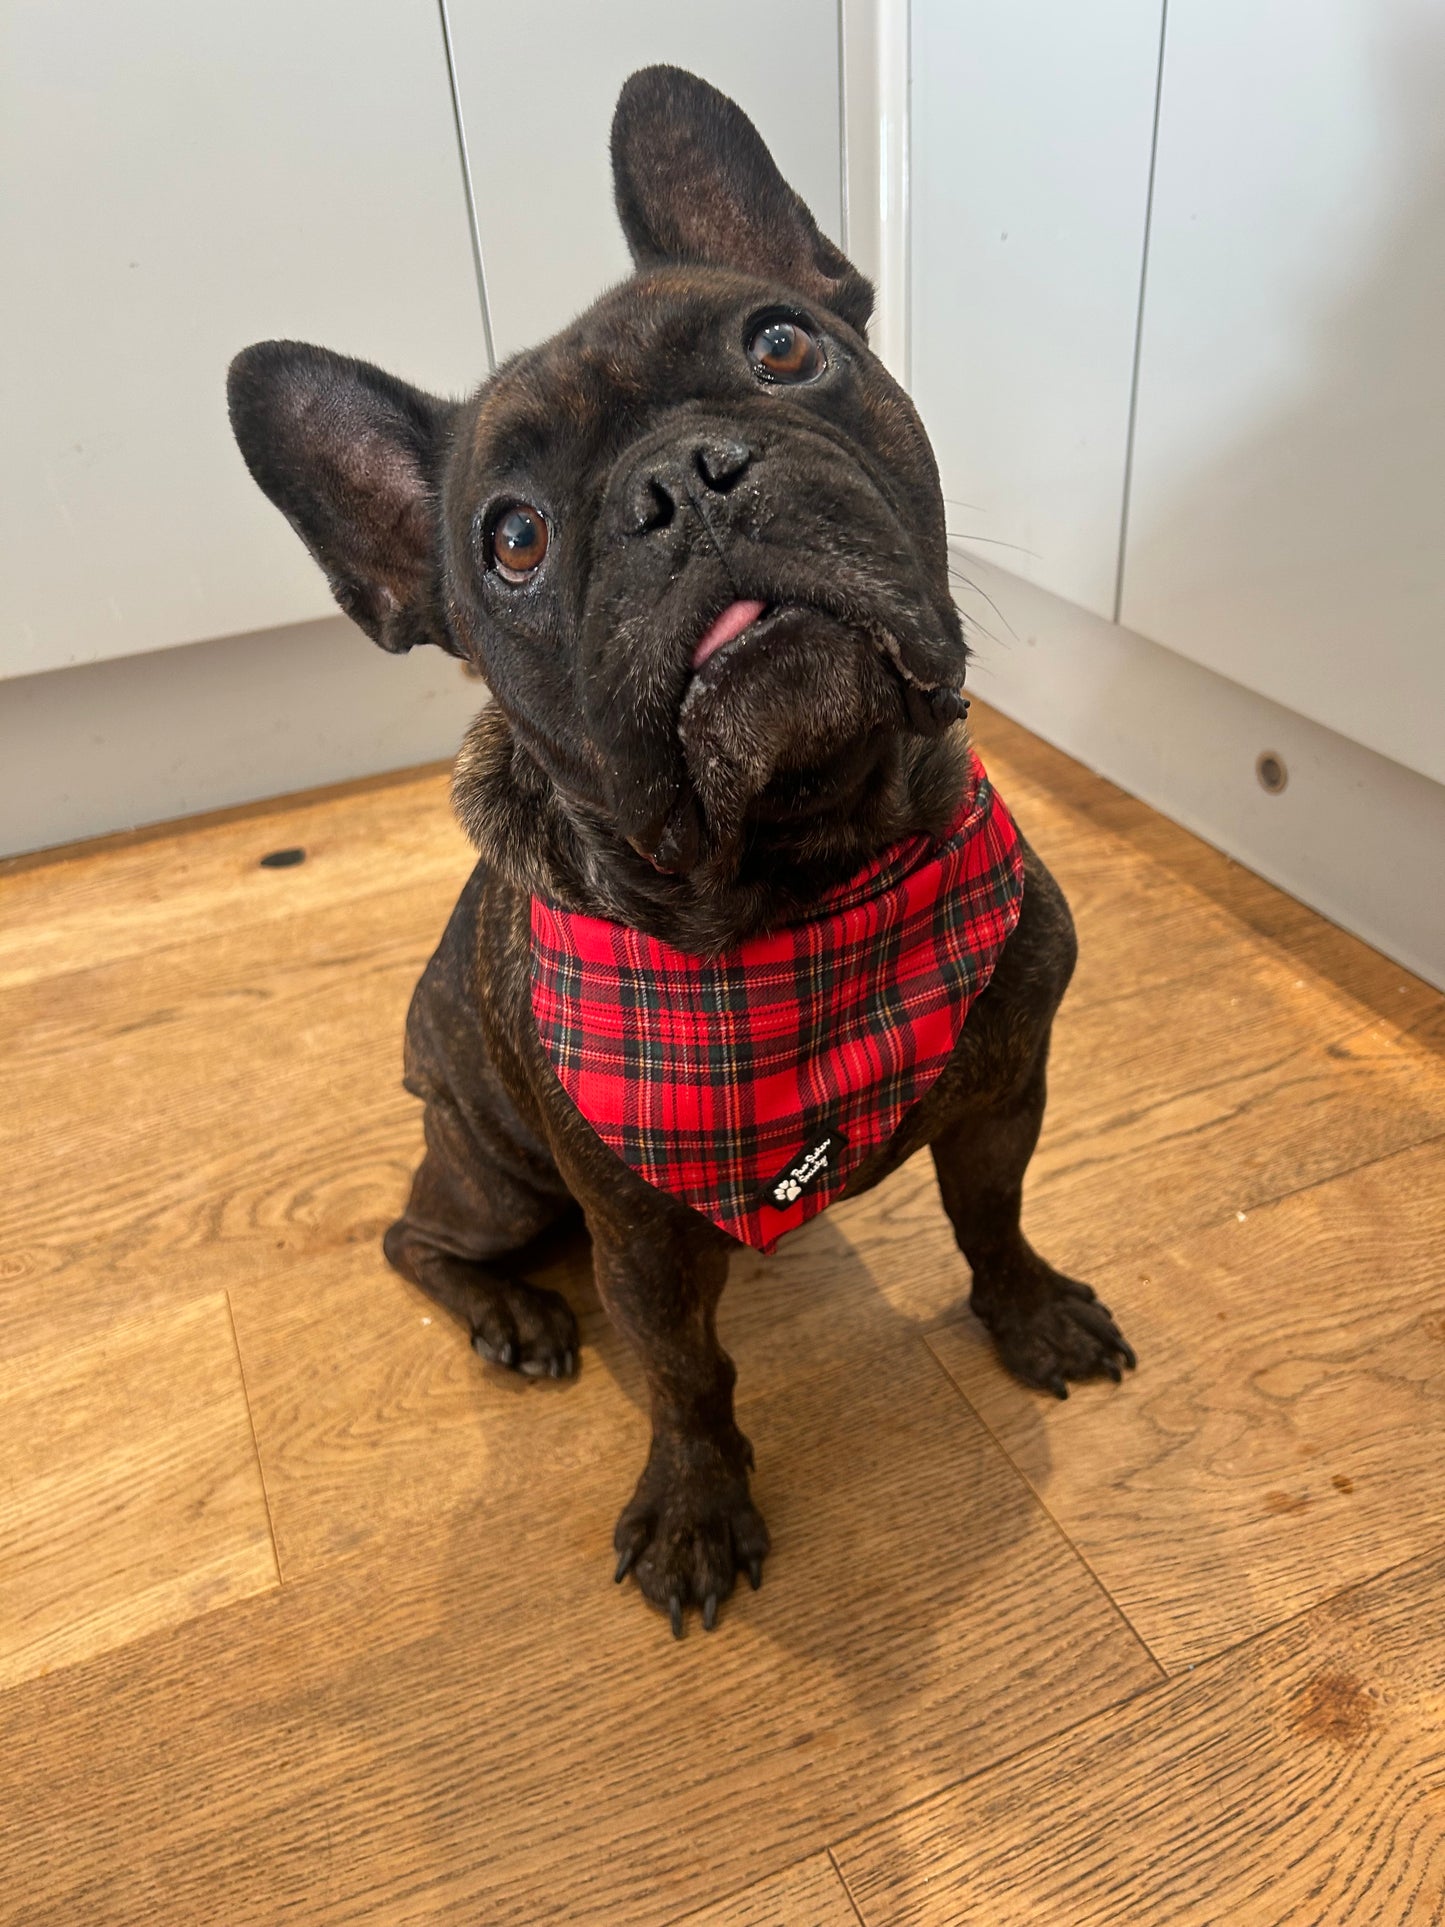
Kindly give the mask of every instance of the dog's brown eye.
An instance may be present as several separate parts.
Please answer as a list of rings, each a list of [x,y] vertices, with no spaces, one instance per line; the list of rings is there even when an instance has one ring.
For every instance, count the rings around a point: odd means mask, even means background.
[[[749,339],[747,353],[755,371],[763,380],[783,383],[807,381],[820,372],[824,365],[822,349],[817,340],[797,322],[784,318],[773,318],[762,323]]]
[[[493,524],[490,541],[492,554],[498,572],[508,582],[523,582],[536,570],[546,554],[549,538],[547,522],[540,511],[528,504],[515,504],[503,512]]]

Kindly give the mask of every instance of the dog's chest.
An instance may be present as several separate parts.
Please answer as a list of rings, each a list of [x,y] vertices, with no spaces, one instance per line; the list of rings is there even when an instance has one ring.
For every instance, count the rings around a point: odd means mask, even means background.
[[[939,1077],[1018,917],[1022,901],[1023,857],[1010,816],[976,762],[960,816],[942,844],[918,837],[890,851],[821,904],[815,917],[704,960],[626,927],[533,900],[531,915],[531,1004],[543,1046],[560,1082],[591,1127],[633,1170],[739,1239],[763,1251],[828,1205]]]

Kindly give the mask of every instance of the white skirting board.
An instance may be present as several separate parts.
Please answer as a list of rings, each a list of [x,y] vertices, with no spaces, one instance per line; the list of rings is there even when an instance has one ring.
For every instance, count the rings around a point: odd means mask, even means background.
[[[458,661],[428,647],[397,658],[378,650],[350,621],[337,617],[0,682],[0,856],[13,854],[454,756],[466,725],[486,699],[483,685],[465,675]]]
[[[1445,988],[1445,788],[1138,635],[1040,590],[955,544],[956,590],[977,653],[969,678],[979,697],[1436,985]],[[1271,794],[1257,780],[1256,761],[1266,751],[1281,757],[1289,778],[1282,792]],[[1338,689],[1340,721],[1348,722],[1350,691]]]

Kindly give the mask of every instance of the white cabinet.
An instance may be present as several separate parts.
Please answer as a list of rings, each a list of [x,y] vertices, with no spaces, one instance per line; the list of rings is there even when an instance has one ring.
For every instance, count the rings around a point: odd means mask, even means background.
[[[1115,0],[1088,7],[1057,0],[913,0],[911,120],[911,387],[939,457],[950,528],[991,560],[1099,614],[1113,618],[1159,47],[1162,0]]]
[[[485,374],[481,321],[437,0],[248,0],[246,5],[185,4],[183,0],[8,0],[0,60],[0,409],[4,478],[0,509],[0,675],[12,676],[302,620],[333,610],[322,576],[247,475],[229,435],[223,391],[227,361],[241,345],[268,334],[309,338],[383,362],[427,385],[461,392]]]
[[[545,338],[631,270],[613,207],[607,146],[611,117],[622,83],[635,68],[661,61],[688,68],[733,97],[754,120],[783,171],[831,238],[839,240],[841,177],[838,12],[835,0],[737,0],[723,9],[681,0],[549,0],[520,12],[504,0],[447,0],[457,80],[470,161],[495,345],[499,358]]]
[[[1155,640],[1438,781],[1445,778],[1445,7],[1426,0],[1170,0],[1142,337],[1121,620]]]

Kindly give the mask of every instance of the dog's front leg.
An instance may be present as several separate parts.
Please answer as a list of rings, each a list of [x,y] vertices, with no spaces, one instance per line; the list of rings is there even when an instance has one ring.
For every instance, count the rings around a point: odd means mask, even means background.
[[[746,1570],[756,1590],[769,1546],[767,1527],[750,1501],[748,1477],[753,1451],[734,1420],[735,1367],[718,1342],[714,1315],[727,1275],[728,1251],[712,1234],[678,1223],[676,1219],[613,1227],[592,1226],[598,1290],[610,1314],[638,1353],[647,1378],[653,1435],[648,1462],[614,1532],[619,1583],[632,1570],[644,1595],[669,1614],[675,1637],[682,1633],[684,1609],[691,1603],[701,1608],[704,1627],[711,1631],[720,1601],[732,1591],[737,1571]]]
[[[1032,1077],[1014,1101],[957,1123],[931,1144],[943,1202],[960,1248],[972,1270],[971,1309],[990,1332],[1005,1365],[1027,1383],[1067,1398],[1069,1381],[1105,1375],[1119,1382],[1122,1367],[1134,1368],[1135,1354],[1090,1286],[1060,1274],[1033,1250],[1021,1231],[1022,1186],[1025,1172],[1039,1135],[1045,1100],[1045,1058],[1041,1049]]]

